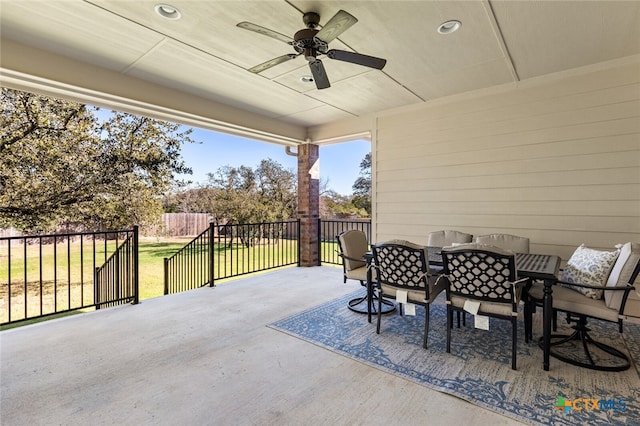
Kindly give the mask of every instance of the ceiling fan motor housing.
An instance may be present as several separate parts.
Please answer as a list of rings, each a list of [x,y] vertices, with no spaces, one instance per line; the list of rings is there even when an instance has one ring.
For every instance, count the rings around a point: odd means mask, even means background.
[[[293,47],[297,53],[304,53],[305,58],[309,61],[316,57],[317,53],[326,54],[328,47],[327,43],[315,37],[315,36],[319,31],[315,29],[308,28],[297,31],[294,37]]]

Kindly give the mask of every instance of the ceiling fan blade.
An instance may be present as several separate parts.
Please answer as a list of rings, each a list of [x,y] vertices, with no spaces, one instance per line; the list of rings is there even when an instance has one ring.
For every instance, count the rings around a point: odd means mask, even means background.
[[[270,68],[279,64],[295,58],[299,55],[296,54],[287,54],[282,56],[274,58],[261,64],[255,66],[247,70],[253,73],[259,73]]]
[[[277,32],[261,26],[245,21],[246,22],[241,22],[237,24],[237,28],[238,27],[258,33],[281,41],[288,44],[292,44],[294,40],[290,37],[286,35]]]
[[[339,10],[315,36],[315,37],[327,43],[329,43],[358,21],[354,16],[343,10]]]
[[[322,89],[330,87],[330,83],[324,67],[320,60],[316,59],[316,60],[309,62],[309,66],[317,88],[318,89]]]
[[[363,54],[340,50],[335,50],[334,49],[327,51],[326,55],[330,58],[338,60],[358,64],[364,66],[381,70],[386,64],[386,59],[379,58]]]

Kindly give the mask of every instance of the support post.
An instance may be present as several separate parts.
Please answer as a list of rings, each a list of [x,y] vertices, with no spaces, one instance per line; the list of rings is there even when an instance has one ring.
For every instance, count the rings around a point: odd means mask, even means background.
[[[317,266],[320,260],[319,255],[318,245],[319,193],[319,146],[311,144],[303,144],[298,146],[298,217],[300,221],[300,266]]]

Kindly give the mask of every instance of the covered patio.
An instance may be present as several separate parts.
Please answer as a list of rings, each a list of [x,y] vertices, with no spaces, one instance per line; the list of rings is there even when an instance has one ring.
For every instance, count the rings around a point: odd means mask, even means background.
[[[315,225],[318,214],[318,149],[321,145],[361,139],[372,141],[372,242],[401,238],[424,244],[429,231],[453,229],[475,235],[506,233],[530,238],[532,252],[558,255],[566,261],[578,245],[610,249],[616,244],[640,239],[640,1],[388,1],[358,2],[326,1],[193,2],[176,0],[164,9],[149,1],[8,1],[1,2],[0,79],[2,86],[49,95],[278,144],[298,155],[299,218],[302,222],[302,265],[317,265]],[[256,73],[254,66],[295,51],[286,43],[302,27],[305,11],[320,15],[319,28],[328,25],[341,9],[355,18],[348,28],[339,26],[329,48],[387,59],[382,70],[319,55],[332,87],[320,89],[306,83],[310,68],[303,55]],[[449,20],[462,23],[457,31],[443,35],[437,28]]]
[[[76,1],[2,1],[0,85],[50,95],[280,144],[298,153],[301,220],[308,225],[303,264],[316,265],[317,178],[309,178],[320,145],[364,138],[372,142],[372,243],[398,238],[425,245],[428,232],[453,228],[476,236],[500,232],[531,238],[531,252],[569,257],[579,244],[610,250],[615,244],[640,239],[640,2],[592,1],[344,2],[340,1],[172,2],[184,18],[168,22],[153,14],[154,2]],[[2,424],[181,424],[394,424],[515,424],[512,420],[268,328],[268,323],[358,289],[342,283],[340,268],[315,267],[289,269],[246,278],[228,284],[145,301],[138,306],[126,306],[2,332]],[[237,27],[244,20],[290,35],[302,27],[302,14],[312,9],[321,15],[321,25],[342,8],[360,20],[331,44],[337,48],[385,58],[389,64],[382,71],[325,60],[332,87],[319,90],[300,81],[309,68],[300,57],[260,75],[246,71],[258,63],[288,52],[286,44]],[[459,32],[442,36],[435,29],[449,18],[463,22]]]
[[[355,283],[344,284],[340,267],[298,268],[294,267],[238,279],[221,285],[142,301],[139,305],[127,305],[23,327],[2,332],[0,343],[0,375],[2,383],[0,422],[7,425],[52,424],[92,424],[163,425],[188,424],[251,425],[424,424],[425,420],[434,425],[469,424],[516,425],[517,421],[372,367],[267,327],[271,323],[289,315],[356,291],[360,287]]]

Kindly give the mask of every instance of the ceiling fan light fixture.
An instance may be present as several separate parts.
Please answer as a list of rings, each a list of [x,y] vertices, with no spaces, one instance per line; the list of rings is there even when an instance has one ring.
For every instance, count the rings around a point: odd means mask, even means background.
[[[180,11],[176,7],[166,4],[158,4],[154,6],[157,14],[166,19],[172,20],[176,20],[180,19],[181,15]]]
[[[299,80],[303,83],[307,84],[309,83],[313,83],[314,80],[312,76],[308,75],[302,75]]]
[[[437,29],[438,33],[443,34],[450,34],[456,31],[460,28],[462,24],[460,21],[456,20],[449,20],[439,25]]]

